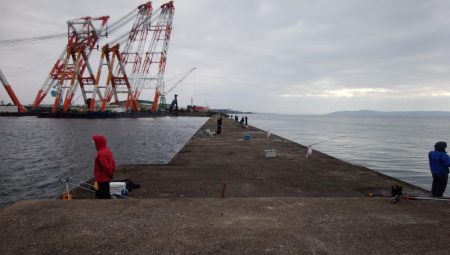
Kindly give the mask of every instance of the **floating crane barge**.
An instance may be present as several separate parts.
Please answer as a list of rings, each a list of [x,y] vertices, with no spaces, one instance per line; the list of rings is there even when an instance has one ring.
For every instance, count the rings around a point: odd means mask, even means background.
[[[89,17],[83,17],[67,21],[68,28],[67,37],[67,44],[53,66],[37,93],[33,103],[28,110],[19,102],[5,76],[1,74],[1,79],[12,101],[18,109],[18,113],[0,113],[0,116],[18,116],[35,115],[48,118],[112,118],[135,117],[155,117],[164,115],[164,109],[160,109],[160,100],[165,91],[164,84],[164,76],[175,8],[172,0],[154,10],[151,2],[144,3],[112,24],[108,25],[109,16]],[[155,89],[151,112],[142,111],[138,102],[143,89]],[[82,96],[85,112],[78,112],[71,109],[77,93]],[[90,60],[96,48],[101,50],[100,60],[96,71],[91,64]],[[50,112],[42,111],[42,103],[49,94],[54,98]],[[108,112],[108,106],[118,106],[120,101],[126,101],[122,112]],[[129,31],[120,35],[114,33],[131,21],[133,25]],[[117,37],[100,46],[100,39],[113,38],[112,34]]]

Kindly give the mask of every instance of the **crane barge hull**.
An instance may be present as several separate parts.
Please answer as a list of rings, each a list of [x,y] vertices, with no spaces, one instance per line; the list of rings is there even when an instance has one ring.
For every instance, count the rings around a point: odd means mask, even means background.
[[[94,119],[117,118],[135,118],[158,117],[163,117],[169,115],[162,112],[155,112],[157,113],[151,112],[85,112],[79,113],[61,112],[55,113],[44,112],[37,114],[37,118],[67,118],[90,119]]]
[[[61,112],[56,113],[46,112],[42,112],[37,114],[37,118],[62,118],[85,119],[96,119],[119,118],[147,118],[162,117],[171,116],[202,117],[209,117],[216,113],[212,111],[202,112],[179,111],[171,113],[166,112],[83,112],[79,113]]]

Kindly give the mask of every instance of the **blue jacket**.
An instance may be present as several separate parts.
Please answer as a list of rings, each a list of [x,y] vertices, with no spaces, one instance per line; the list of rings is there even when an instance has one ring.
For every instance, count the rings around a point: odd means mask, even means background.
[[[443,175],[449,175],[450,158],[448,154],[444,152],[438,151],[430,151],[428,155],[430,168],[432,174]]]

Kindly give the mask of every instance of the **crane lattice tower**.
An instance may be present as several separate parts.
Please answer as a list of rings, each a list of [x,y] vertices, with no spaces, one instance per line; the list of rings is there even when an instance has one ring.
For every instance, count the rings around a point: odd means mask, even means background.
[[[138,81],[137,76],[141,68],[144,51],[150,27],[153,9],[150,1],[138,7],[138,12],[130,32],[110,42],[103,47],[98,72],[97,81],[99,81],[102,67],[106,65],[108,69],[108,75],[101,107],[101,111],[105,111],[107,105],[111,100],[114,95],[115,104],[119,105],[119,94],[123,93],[127,95],[126,105],[126,109],[131,108],[134,112],[139,110],[135,88]],[[126,44],[123,49],[119,49],[122,42]],[[108,46],[111,44],[116,44],[112,47]],[[91,105],[91,111],[94,107]]]
[[[156,24],[151,27],[153,34],[149,47],[146,53],[141,74],[142,77],[146,77],[142,80],[150,82],[149,85],[154,84],[155,88],[155,93],[152,107],[152,111],[155,112],[158,110],[158,102],[162,91],[164,91],[164,75],[167,59],[168,49],[172,31],[173,18],[175,9],[173,1],[167,3],[162,5],[160,14]],[[139,95],[145,84],[142,84],[137,90]]]
[[[37,94],[33,106],[34,108],[39,107],[42,101],[47,95],[49,91],[53,88],[55,98],[52,110],[53,113],[60,109],[62,100],[64,101],[63,112],[68,110],[76,90],[80,86],[84,101],[86,105],[89,94],[97,93],[100,98],[102,96],[95,87],[96,85],[94,73],[89,63],[89,56],[97,44],[100,37],[104,36],[104,32],[106,27],[109,16],[102,16],[100,17],[85,17],[78,19],[68,21],[68,41],[66,46],[62,53],[55,63],[46,79]],[[88,73],[84,76],[87,69]],[[96,27],[97,23],[101,23]]]

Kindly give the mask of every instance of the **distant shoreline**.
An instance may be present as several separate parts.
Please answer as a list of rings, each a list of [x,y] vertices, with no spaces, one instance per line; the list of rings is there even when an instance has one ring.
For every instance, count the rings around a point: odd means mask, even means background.
[[[291,115],[312,116],[316,116],[321,117],[319,116],[342,117],[450,117],[450,111],[385,111],[363,110],[356,110],[354,111],[338,111],[329,113],[321,114],[315,114],[307,113],[309,114],[301,113],[297,114],[289,113],[272,113],[256,112],[252,112],[252,114],[256,114]]]
[[[387,116],[410,117],[450,117],[450,112],[446,111],[384,111],[362,110],[358,110],[356,111],[338,111],[326,114],[323,115],[328,116],[373,116],[371,117],[378,116]]]

